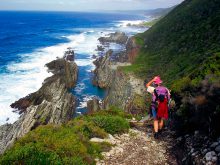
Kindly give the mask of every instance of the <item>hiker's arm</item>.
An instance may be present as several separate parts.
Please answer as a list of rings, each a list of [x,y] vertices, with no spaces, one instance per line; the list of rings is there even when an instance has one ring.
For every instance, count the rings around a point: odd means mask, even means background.
[[[169,96],[171,96],[170,91],[167,87],[167,95],[168,103],[171,97]]]
[[[145,87],[148,87],[154,82],[155,78],[155,77],[145,85],[147,86]]]

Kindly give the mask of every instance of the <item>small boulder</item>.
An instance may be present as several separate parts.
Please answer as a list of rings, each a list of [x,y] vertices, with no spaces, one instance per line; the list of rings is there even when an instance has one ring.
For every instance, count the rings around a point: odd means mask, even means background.
[[[218,145],[215,149],[216,152],[220,153],[220,145]]]
[[[91,138],[90,141],[93,142],[100,143],[105,142],[105,139],[98,138],[94,137],[96,138]]]
[[[64,53],[64,59],[68,61],[74,61],[75,57],[74,49],[73,51],[71,48],[67,48],[69,49]]]
[[[98,52],[99,51],[104,51],[104,47],[99,45],[97,47]]]
[[[214,151],[209,151],[211,152],[206,153],[205,157],[206,161],[211,161],[214,156],[215,158],[216,154]]]
[[[213,142],[211,146],[209,147],[214,148],[218,145],[218,142],[214,142],[214,144]]]

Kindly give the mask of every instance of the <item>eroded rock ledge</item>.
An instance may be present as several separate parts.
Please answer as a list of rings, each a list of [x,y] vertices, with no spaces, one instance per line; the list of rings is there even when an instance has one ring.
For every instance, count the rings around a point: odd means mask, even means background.
[[[130,113],[144,113],[145,108],[146,109],[144,101],[145,97],[145,90],[143,84],[143,80],[138,79],[133,76],[120,71],[119,67],[130,65],[134,60],[137,55],[139,48],[135,43],[134,39],[132,37],[127,39],[127,41],[122,44],[125,48],[120,51],[115,52],[112,50],[108,50],[105,55],[98,58],[94,63],[96,67],[94,71],[94,75],[93,84],[102,88],[107,88],[107,94],[103,102],[103,107],[106,108],[113,105],[118,107]],[[110,41],[109,37],[103,37],[99,39],[99,40],[102,45],[104,41],[109,42],[120,43],[121,38],[117,37],[119,33],[111,33],[110,38],[115,38],[115,40],[111,39]]]
[[[114,42],[120,44],[126,44],[127,40],[128,40],[128,36],[123,32],[117,32],[113,33],[109,33],[111,34],[107,37],[100,37],[98,40],[103,44],[105,44],[107,42]]]
[[[38,91],[27,96],[17,101],[10,106],[16,108],[21,115],[19,119],[15,123],[11,124],[7,124],[0,126],[0,155],[7,149],[12,146],[15,140],[23,136],[30,131],[38,126],[52,123],[57,124],[61,124],[71,119],[75,111],[75,98],[72,94],[68,92],[68,89],[74,87],[75,83],[76,85],[78,70],[77,65],[72,61],[74,54],[72,54],[71,59],[66,57],[52,61],[45,65],[48,67],[48,71],[52,72],[54,75],[44,80],[42,87]]]

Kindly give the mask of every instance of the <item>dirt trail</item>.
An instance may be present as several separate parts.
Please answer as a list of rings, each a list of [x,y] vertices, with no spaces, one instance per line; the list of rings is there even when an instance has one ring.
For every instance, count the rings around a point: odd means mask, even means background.
[[[148,127],[139,127],[130,129],[129,133],[120,135],[116,135],[112,140],[115,145],[109,152],[103,152],[104,160],[98,160],[97,165],[166,165],[164,164],[174,165],[178,164],[174,153],[172,153],[176,151],[170,152],[174,147],[175,143],[173,137],[174,133],[170,131],[165,129],[160,136],[159,139],[154,139],[152,132],[152,128]]]

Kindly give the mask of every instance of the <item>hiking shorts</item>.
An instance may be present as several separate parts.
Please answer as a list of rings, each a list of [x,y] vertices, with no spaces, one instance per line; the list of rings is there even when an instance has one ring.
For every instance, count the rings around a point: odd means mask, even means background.
[[[157,112],[155,108],[156,107],[152,107],[151,111],[152,109],[152,115],[154,119],[157,119]]]

